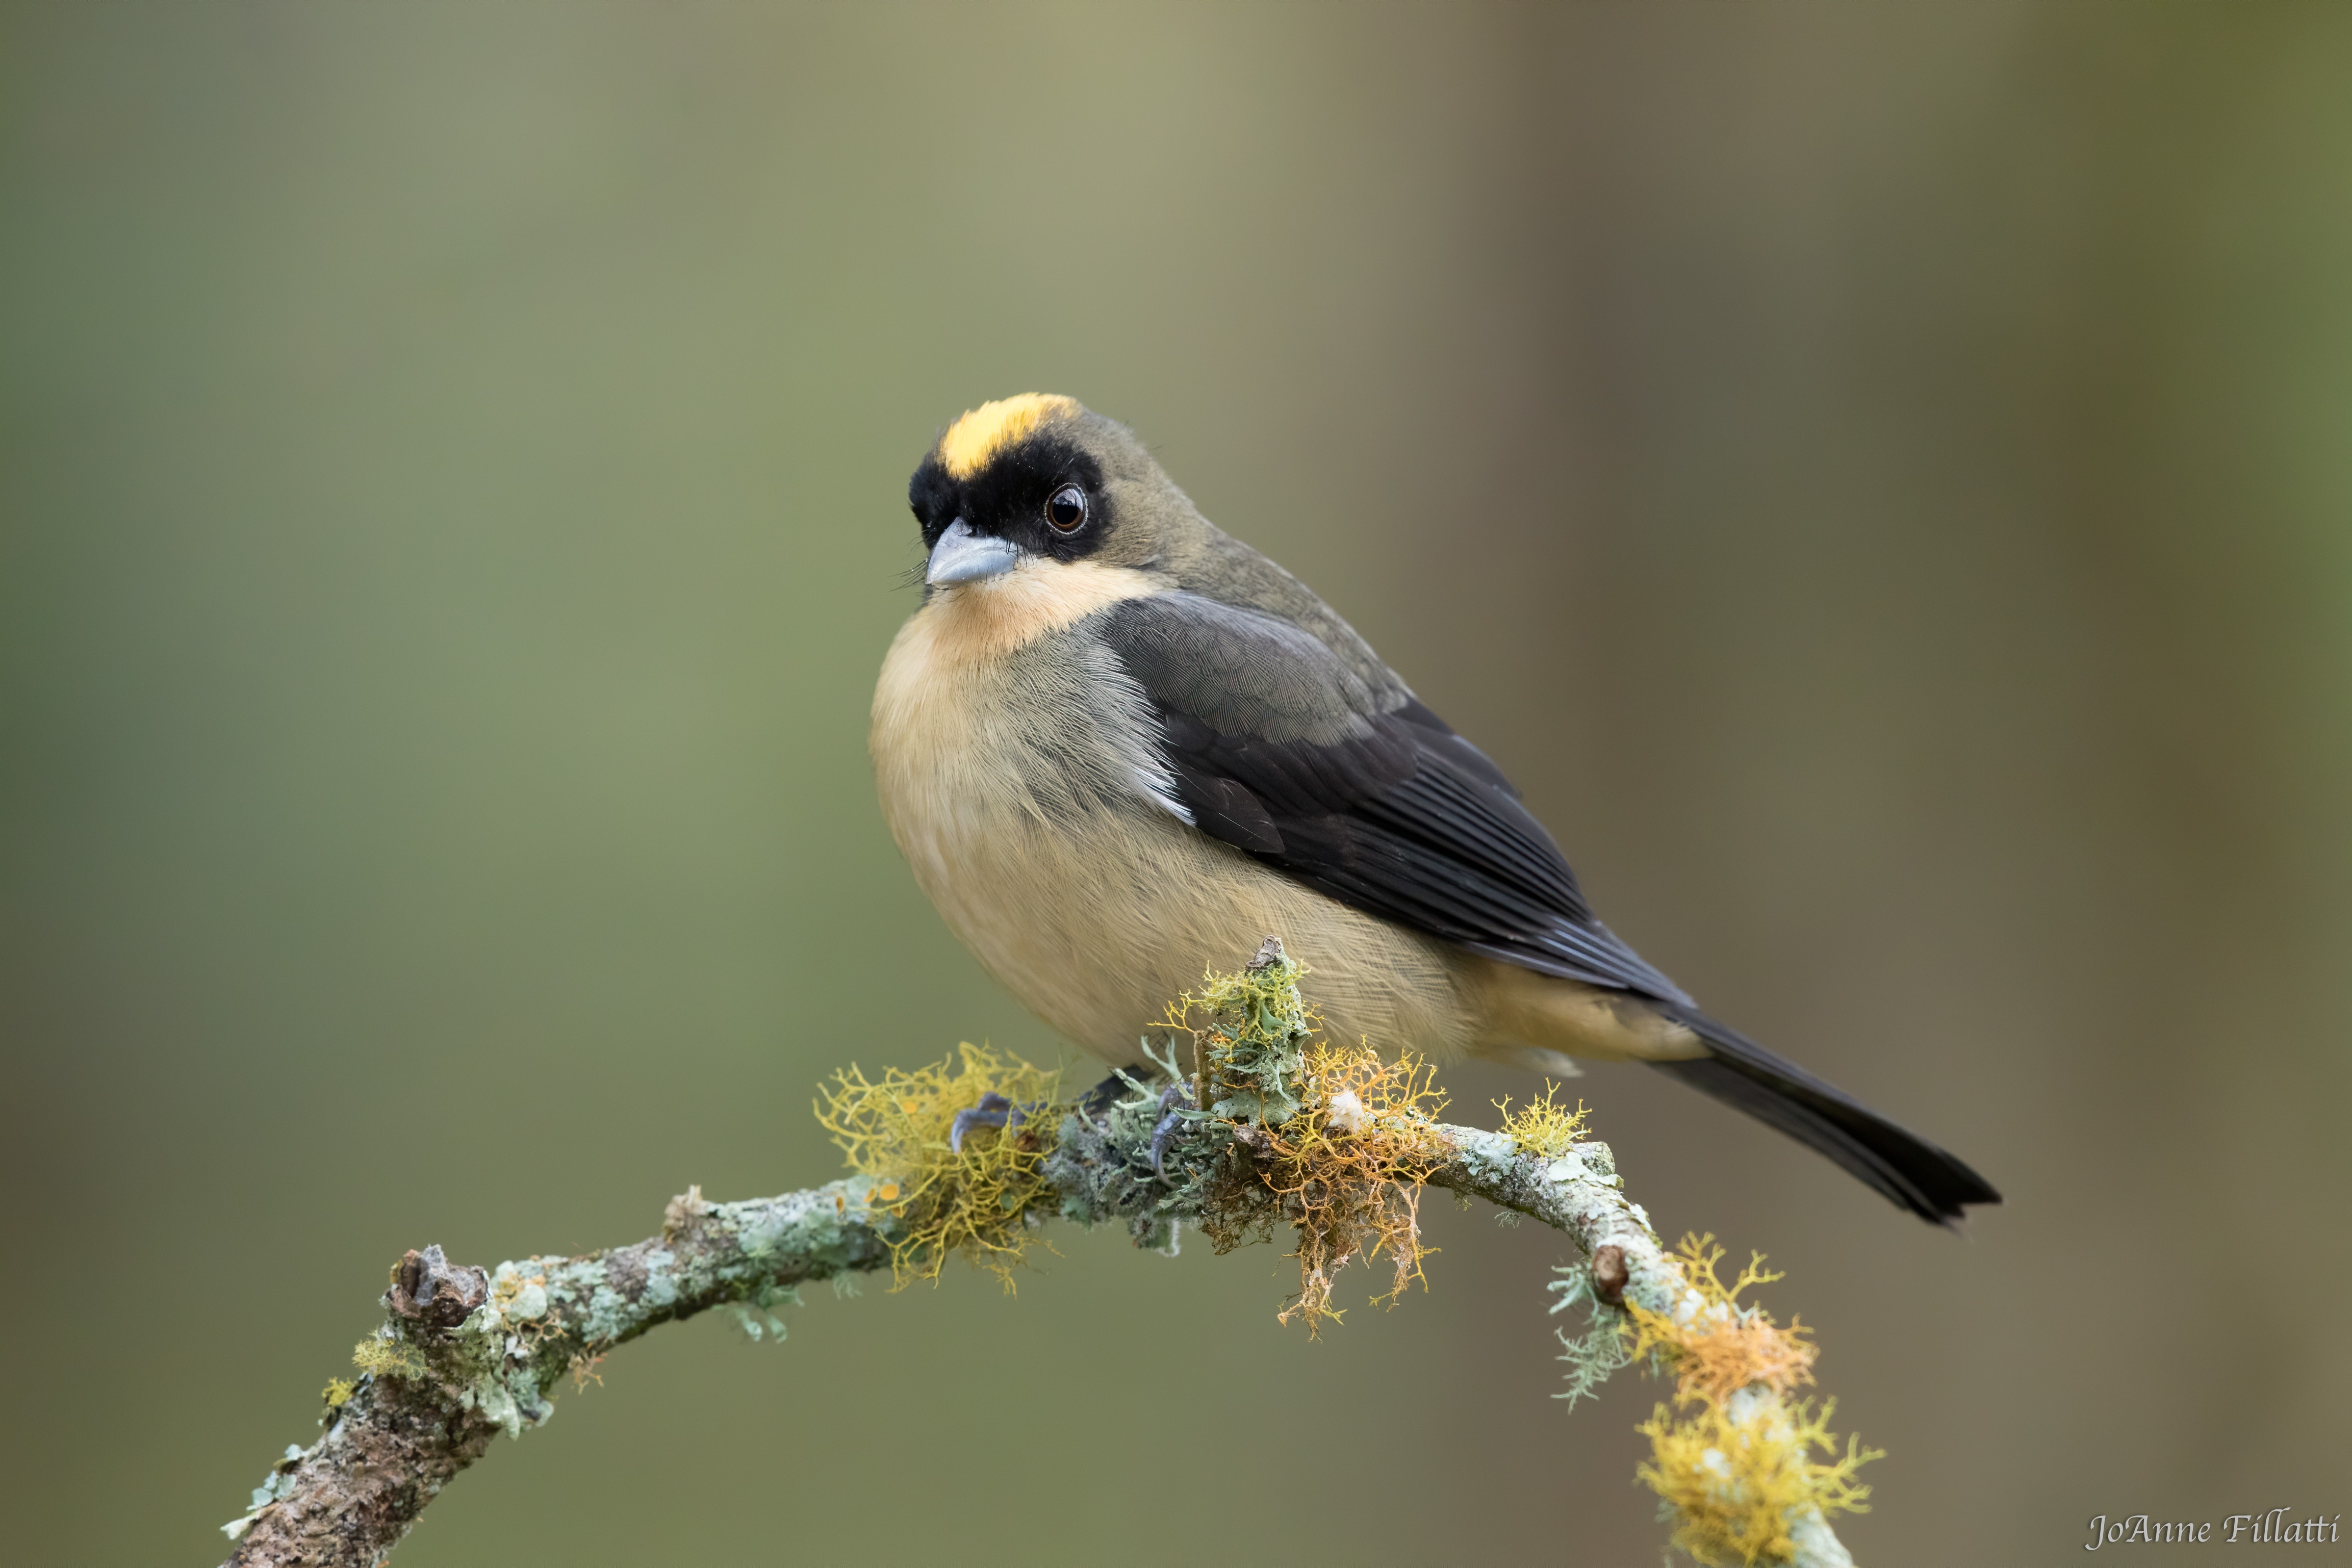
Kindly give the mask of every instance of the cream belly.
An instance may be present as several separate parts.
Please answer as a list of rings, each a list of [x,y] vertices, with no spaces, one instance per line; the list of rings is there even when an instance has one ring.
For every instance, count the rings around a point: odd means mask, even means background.
[[[1004,817],[977,832],[913,831],[929,852],[916,860],[919,877],[953,931],[1008,989],[1074,1043],[1108,1061],[1139,1062],[1141,1040],[1175,998],[1198,988],[1207,971],[1238,968],[1266,933],[1281,934],[1290,953],[1312,971],[1310,992],[1332,1036],[1455,1056],[1470,1043],[1449,957],[1441,945],[1323,898],[1165,816],[1155,821],[1139,812],[1045,826],[1025,818]]]
[[[1068,629],[1093,610],[1159,586],[1139,572],[1061,567],[1049,577],[1022,572],[934,596],[895,640],[876,694],[871,744],[885,815],[919,882],[953,931],[1003,985],[1075,1045],[1114,1064],[1139,1062],[1143,1040],[1171,1003],[1213,969],[1234,969],[1271,933],[1313,972],[1308,989],[1332,1037],[1448,1060],[1473,1052],[1552,1071],[1566,1066],[1549,1053],[1610,1057],[1688,1055],[1698,1042],[1677,1026],[1600,990],[1500,964],[1346,906],[1201,833],[1179,815],[1152,743],[1157,723],[1106,651]]]

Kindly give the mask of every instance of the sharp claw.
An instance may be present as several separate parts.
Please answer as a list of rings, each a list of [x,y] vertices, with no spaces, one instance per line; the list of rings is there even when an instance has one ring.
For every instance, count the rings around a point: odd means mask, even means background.
[[[1177,1113],[1171,1110],[1162,1116],[1155,1126],[1150,1144],[1152,1166],[1156,1177],[1164,1184],[1168,1181],[1163,1165],[1164,1150],[1181,1124],[1181,1118]]]
[[[1163,1113],[1154,1128],[1150,1146],[1155,1176],[1164,1184],[1168,1182],[1163,1165],[1165,1148],[1183,1122],[1180,1108],[1190,1108],[1192,1099],[1188,1086],[1175,1082],[1163,1090],[1160,1099],[1160,1107]]]
[[[951,1123],[950,1136],[951,1151],[960,1155],[963,1136],[973,1127],[982,1126],[1001,1129],[1008,1124],[1008,1116],[1015,1111],[1013,1103],[1003,1095],[992,1092],[983,1096],[978,1106],[959,1112]]]

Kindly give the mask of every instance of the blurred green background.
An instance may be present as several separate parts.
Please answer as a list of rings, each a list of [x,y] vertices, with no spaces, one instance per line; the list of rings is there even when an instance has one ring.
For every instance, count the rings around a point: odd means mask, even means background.
[[[836,1165],[807,1107],[829,1067],[929,1060],[970,1037],[1049,1057],[1056,1046],[954,946],[900,865],[870,794],[865,706],[916,556],[903,480],[940,423],[988,396],[1061,390],[1135,424],[1212,517],[1300,572],[1525,787],[1616,927],[1726,1017],[1968,1155],[2010,1195],[1960,1241],[1910,1222],[1821,1160],[1638,1069],[1577,1084],[1661,1228],[1711,1229],[1791,1270],[1768,1300],[1818,1326],[1840,1424],[1892,1450],[1847,1538],[1865,1563],[2077,1562],[2090,1514],[2352,1509],[2345,1223],[2352,1104],[2352,10],[2315,5],[1364,7],[11,6],[0,23],[0,1469],[13,1562],[199,1563],[367,1327],[385,1264],[426,1240],[480,1262],[636,1239],[686,1184],[742,1197],[828,1179]],[[1655,1561],[1664,1535],[1631,1474],[1655,1387],[1627,1375],[1574,1415],[1551,1400],[1550,1235],[1437,1204],[1431,1291],[1310,1344],[1277,1326],[1278,1249],[1171,1261],[1077,1232],[1013,1301],[961,1268],[936,1290],[809,1301],[779,1349],[709,1321],[660,1332],[445,1495],[400,1563]],[[1469,1068],[1448,1080],[1465,1117],[1521,1082]]]

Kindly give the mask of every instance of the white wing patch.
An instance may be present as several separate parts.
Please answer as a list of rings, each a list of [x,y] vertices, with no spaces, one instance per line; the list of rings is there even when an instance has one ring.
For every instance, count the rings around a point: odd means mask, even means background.
[[[1128,673],[1110,648],[1089,637],[1083,644],[1081,656],[1097,734],[1118,759],[1127,791],[1189,826],[1197,826],[1194,816],[1178,796],[1176,778],[1163,752],[1161,724],[1139,682]]]
[[[1136,770],[1135,780],[1138,789],[1146,799],[1188,826],[1197,826],[1194,816],[1173,793],[1175,783],[1172,774],[1163,767],[1153,770]]]

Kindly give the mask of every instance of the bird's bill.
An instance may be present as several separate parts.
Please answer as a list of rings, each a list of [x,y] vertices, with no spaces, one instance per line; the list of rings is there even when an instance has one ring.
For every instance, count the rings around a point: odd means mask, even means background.
[[[1002,538],[976,534],[963,518],[958,517],[944,530],[930,552],[925,578],[930,585],[938,586],[978,580],[1003,573],[1017,565],[1021,553],[1017,547]]]

